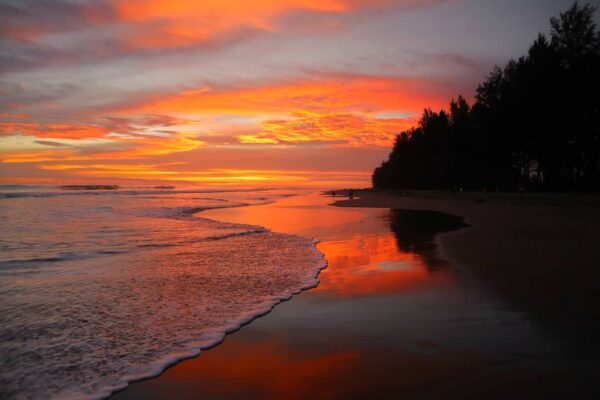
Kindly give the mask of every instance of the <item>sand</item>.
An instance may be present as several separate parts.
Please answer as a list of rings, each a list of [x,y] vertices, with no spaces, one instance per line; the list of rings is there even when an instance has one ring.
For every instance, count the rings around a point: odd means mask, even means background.
[[[205,217],[228,222],[258,224],[280,232],[295,233],[320,239],[318,246],[330,265],[319,274],[320,285],[277,306],[272,312],[228,336],[223,343],[193,359],[178,363],[155,379],[134,383],[126,390],[115,395],[113,399],[240,399],[366,399],[415,399],[600,398],[595,371],[600,369],[597,356],[595,278],[595,224],[599,218],[597,202],[594,197],[484,195],[474,194],[414,193],[408,196],[360,192],[355,200],[317,196],[292,197],[267,205],[207,211]],[[422,236],[424,219],[416,225],[397,225],[392,216],[400,214],[387,208],[436,210],[465,217],[471,227],[435,236],[439,246],[416,246],[430,243]],[[450,261],[431,258],[440,246]],[[436,232],[450,232],[435,215]],[[341,200],[337,205],[351,207],[330,207],[335,200]]]
[[[470,271],[517,309],[525,313],[535,321],[555,334],[582,355],[594,358],[600,354],[600,257],[598,253],[600,242],[600,196],[592,195],[509,194],[494,193],[413,191],[404,193],[360,191],[353,200],[339,200],[334,205],[342,207],[370,207],[400,209],[422,209],[440,211],[464,217],[470,227],[455,233],[439,236],[438,241],[443,253],[457,265]]]

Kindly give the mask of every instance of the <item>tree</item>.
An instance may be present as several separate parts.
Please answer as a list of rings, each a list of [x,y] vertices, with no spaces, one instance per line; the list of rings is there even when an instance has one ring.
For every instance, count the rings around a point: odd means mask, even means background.
[[[540,34],[523,57],[509,61],[503,68],[496,67],[478,87],[472,108],[461,95],[450,103],[448,112],[425,109],[417,127],[399,135],[389,159],[373,172],[373,183],[375,187],[447,188],[457,186],[478,189],[493,187],[506,190],[517,190],[525,187],[540,190],[600,190],[600,34],[593,19],[596,9],[588,4],[581,6],[576,2],[567,11],[551,19],[550,37]]]

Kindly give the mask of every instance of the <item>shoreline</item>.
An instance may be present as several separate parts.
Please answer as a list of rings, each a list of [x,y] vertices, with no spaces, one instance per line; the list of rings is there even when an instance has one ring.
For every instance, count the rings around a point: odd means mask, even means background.
[[[128,389],[114,394],[114,400],[142,398],[158,399],[167,397],[227,399],[243,397],[251,399],[276,398],[313,398],[324,393],[336,394],[338,398],[389,398],[393,395],[408,398],[439,398],[450,393],[462,398],[509,398],[519,394],[531,398],[546,398],[548,394],[569,393],[574,386],[584,393],[596,393],[593,374],[598,361],[571,355],[549,329],[536,329],[536,313],[516,311],[507,294],[482,285],[488,281],[458,257],[456,244],[491,223],[480,217],[490,213],[488,206],[472,211],[474,202],[459,198],[447,202],[446,197],[426,200],[422,197],[399,198],[388,194],[357,193],[358,199],[340,201],[332,208],[331,197],[318,196],[290,199],[261,206],[210,210],[206,216],[220,221],[264,226],[274,231],[314,237],[319,241],[318,247],[330,264],[319,276],[320,284],[256,319],[210,351],[174,365],[158,377],[133,383]],[[412,240],[424,240],[418,231],[427,225],[427,219],[396,226],[391,217],[405,214],[392,211],[397,208],[431,210],[462,217],[470,226],[446,232],[439,224],[430,240],[444,265],[438,266],[428,255],[431,248],[414,247]],[[507,215],[515,212],[509,208],[497,218],[508,220]]]
[[[198,343],[191,347],[184,353],[173,354],[173,358],[166,360],[157,368],[153,371],[140,376],[129,376],[124,378],[125,385],[116,387],[109,392],[102,392],[90,397],[90,399],[106,399],[111,398],[126,391],[131,385],[156,379],[162,375],[171,368],[183,362],[201,357],[202,352],[212,349],[223,343],[228,336],[239,331],[244,327],[272,312],[277,306],[290,300],[304,292],[313,289],[319,285],[318,277],[323,270],[327,268],[328,264],[322,253],[317,248],[318,241],[313,238],[291,233],[276,232],[267,227],[251,224],[246,224],[265,231],[262,233],[271,232],[277,234],[295,236],[312,241],[312,252],[321,258],[313,269],[310,275],[313,282],[305,283],[300,287],[291,289],[289,295],[274,295],[270,305],[261,309],[250,317],[245,317],[226,327],[220,336],[207,344]],[[243,203],[220,207],[208,208],[199,208],[189,212],[191,217],[197,217],[221,223],[231,224],[231,222],[210,218],[202,215],[209,211],[217,211],[240,208],[248,208],[276,203],[279,199],[274,199],[269,201],[253,204]]]
[[[462,217],[470,227],[435,237],[442,255],[450,262],[474,275],[514,308],[528,315],[535,321],[548,328],[577,352],[592,357],[600,355],[599,323],[600,319],[600,292],[595,288],[600,276],[596,247],[600,240],[597,228],[600,224],[600,195],[516,194],[466,192],[456,193],[429,191],[412,191],[401,195],[391,192],[357,191],[355,199],[339,199],[331,205],[338,207],[405,209],[420,209],[444,212]]]

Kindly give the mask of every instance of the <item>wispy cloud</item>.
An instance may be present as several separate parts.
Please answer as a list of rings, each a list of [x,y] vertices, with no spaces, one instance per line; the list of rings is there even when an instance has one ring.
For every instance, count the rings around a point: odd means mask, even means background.
[[[67,144],[59,142],[51,141],[39,140],[35,140],[34,143],[39,144],[44,146],[57,147],[64,147],[68,146]]]
[[[188,180],[201,182],[302,181],[303,173],[311,173],[320,182],[335,182],[334,174],[350,182],[368,182],[369,171],[385,156],[396,134],[414,123],[423,107],[442,108],[448,100],[481,75],[487,64],[477,55],[464,51],[458,46],[447,46],[436,24],[425,36],[412,32],[422,17],[443,26],[454,7],[459,7],[464,0],[258,0],[254,1],[124,0],[0,0],[0,160],[3,164],[1,179],[45,180],[52,179],[99,179],[104,176],[120,179]]]

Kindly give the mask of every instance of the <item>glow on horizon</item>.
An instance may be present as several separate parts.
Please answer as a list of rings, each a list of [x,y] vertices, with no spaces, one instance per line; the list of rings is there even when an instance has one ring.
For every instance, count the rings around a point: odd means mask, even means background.
[[[544,29],[547,18],[570,2],[553,0],[543,7],[534,2],[507,1],[506,11],[512,7],[519,26],[531,26],[529,31],[519,31],[497,19],[498,7],[493,1],[441,0],[258,0],[246,2],[227,0],[216,2],[180,0],[57,0],[50,5],[30,0],[0,0],[0,23],[2,59],[0,89],[0,183],[89,183],[176,182],[211,185],[236,185],[369,186],[371,170],[387,156],[396,134],[414,124],[425,107],[440,108],[459,93],[471,98],[475,85],[492,65],[516,54],[491,32],[485,47],[472,39],[455,41],[456,31],[471,37],[481,20],[527,44],[536,31]],[[523,24],[528,15],[540,16]]]

